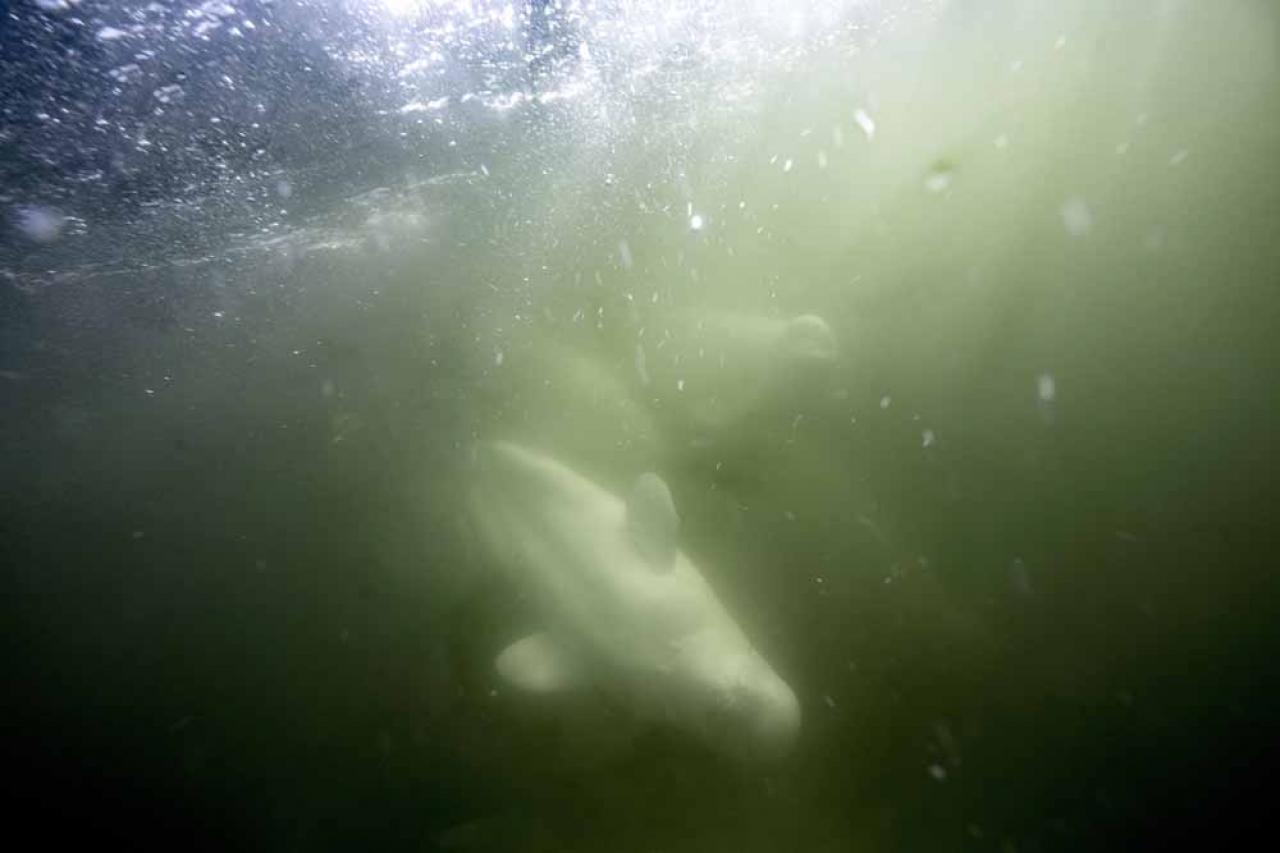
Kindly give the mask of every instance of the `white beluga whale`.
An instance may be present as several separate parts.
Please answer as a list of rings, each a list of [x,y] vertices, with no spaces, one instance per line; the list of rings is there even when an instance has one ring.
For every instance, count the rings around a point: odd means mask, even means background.
[[[508,442],[485,442],[475,447],[475,484],[469,497],[475,526],[511,579],[525,589],[544,621],[543,630],[515,641],[497,656],[496,669],[505,682],[525,690],[548,694],[593,685],[641,719],[668,723],[727,755],[749,760],[779,759],[790,752],[800,728],[800,707],[793,692],[749,642],[692,562],[676,546],[678,519],[667,485],[653,473],[640,476],[624,500],[548,456]]]
[[[826,321],[812,313],[783,318],[738,314],[710,313],[690,316],[660,328],[643,347],[646,357],[646,383],[658,408],[676,416],[696,436],[709,438],[733,428],[743,427],[777,407],[788,409],[821,396],[840,353],[834,332]]]

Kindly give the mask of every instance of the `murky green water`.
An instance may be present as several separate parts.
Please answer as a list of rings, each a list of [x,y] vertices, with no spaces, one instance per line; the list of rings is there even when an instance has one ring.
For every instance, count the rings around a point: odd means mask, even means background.
[[[662,850],[1046,850],[1159,847],[1180,836],[1221,844],[1250,824],[1274,746],[1276,592],[1272,525],[1280,225],[1280,20],[1268,2],[879,3],[866,26],[773,51],[768,65],[665,56],[655,74],[617,82],[618,61],[596,56],[598,95],[501,112],[385,184],[266,238],[229,238],[212,254],[86,271],[66,256],[8,281],[3,300],[3,562],[8,568],[10,793],[43,823],[70,814],[87,833],[224,849]],[[619,492],[642,470],[663,475],[682,517],[681,546],[800,701],[804,720],[794,754],[778,765],[744,766],[605,701],[530,701],[498,680],[492,658],[539,618],[495,570],[464,509],[472,442],[497,436],[526,442]],[[821,316],[837,346],[818,369],[776,356],[777,331],[797,315]]]

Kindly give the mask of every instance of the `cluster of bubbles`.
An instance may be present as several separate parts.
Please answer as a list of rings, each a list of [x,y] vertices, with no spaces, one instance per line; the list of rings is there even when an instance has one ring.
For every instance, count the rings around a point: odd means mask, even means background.
[[[476,141],[493,123],[532,113],[565,135],[598,136],[626,126],[626,118],[640,101],[741,102],[763,75],[883,14],[872,0],[812,0],[783,7],[767,2],[726,3],[709,0],[297,0],[191,0],[167,5],[139,1],[89,6],[76,0],[27,0],[13,9],[10,27],[0,33],[0,71],[20,82],[3,110],[8,155],[0,161],[1,200],[29,252],[69,235],[57,226],[58,210],[96,222],[125,219],[145,207],[178,210],[194,235],[272,229],[300,213],[393,182],[410,167],[449,171],[478,168],[485,155]],[[21,264],[20,256],[0,257],[0,265]]]

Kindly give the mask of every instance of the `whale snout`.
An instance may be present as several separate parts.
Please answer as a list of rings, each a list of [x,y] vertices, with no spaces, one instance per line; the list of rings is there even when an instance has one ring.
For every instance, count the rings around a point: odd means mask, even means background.
[[[779,678],[771,673],[771,683],[764,686],[756,700],[756,705],[749,726],[748,748],[752,758],[765,761],[779,760],[790,754],[798,737],[801,723],[801,715],[799,703],[790,687]]]
[[[801,729],[801,712],[799,703],[792,689],[762,661],[757,659],[730,691],[730,699],[719,701],[717,710],[711,714],[709,736],[729,755],[748,762],[769,762],[784,759],[792,752]]]

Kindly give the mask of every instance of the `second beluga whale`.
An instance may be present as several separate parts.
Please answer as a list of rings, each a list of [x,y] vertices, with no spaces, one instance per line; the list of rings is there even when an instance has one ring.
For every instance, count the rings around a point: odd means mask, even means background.
[[[821,397],[831,379],[840,353],[831,325],[815,314],[802,314],[788,319],[708,311],[661,324],[651,336],[657,340],[637,350],[637,363],[645,363],[642,379],[658,408],[683,426],[681,431],[705,440],[734,429],[749,428],[752,422],[776,410],[787,410]]]
[[[469,498],[471,517],[499,565],[527,592],[545,621],[543,630],[515,641],[496,657],[498,675],[517,688],[546,694],[593,685],[643,719],[668,723],[725,754],[748,760],[778,759],[789,753],[800,730],[800,707],[792,690],[757,652],[694,565],[676,546],[679,521],[667,485],[654,474],[640,475],[624,500],[554,459],[510,442],[485,442],[475,446],[475,479]]]

